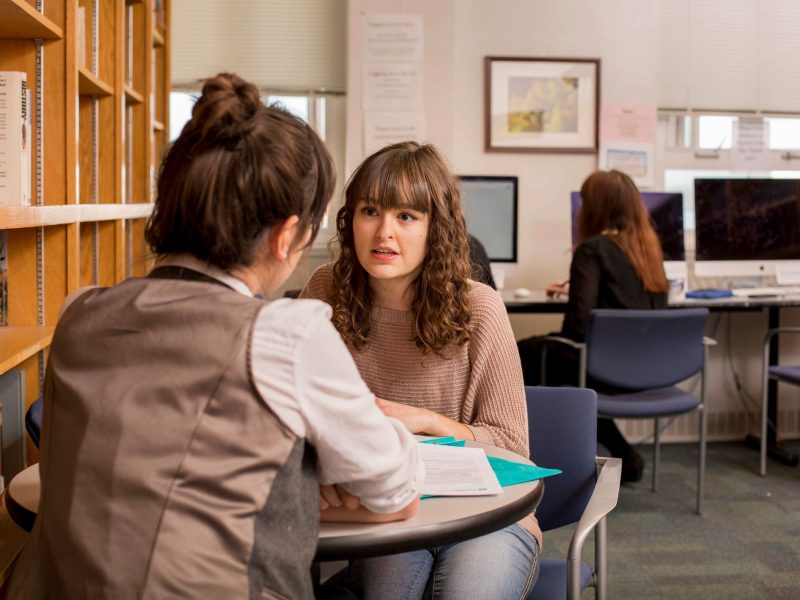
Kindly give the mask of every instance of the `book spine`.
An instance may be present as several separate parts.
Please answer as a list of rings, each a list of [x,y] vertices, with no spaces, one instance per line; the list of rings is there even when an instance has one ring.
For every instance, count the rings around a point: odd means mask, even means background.
[[[0,206],[31,206],[31,137],[29,111],[30,107],[26,73],[13,71],[7,72],[0,71]]]
[[[8,277],[8,255],[7,232],[0,229],[0,326],[8,326],[8,289],[7,285]]]

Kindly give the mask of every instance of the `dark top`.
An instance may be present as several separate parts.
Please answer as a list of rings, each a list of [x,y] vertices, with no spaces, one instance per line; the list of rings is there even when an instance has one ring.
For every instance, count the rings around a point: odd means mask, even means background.
[[[644,290],[643,283],[620,247],[603,235],[589,238],[580,243],[573,255],[570,270],[570,286],[568,303],[562,328],[561,335],[579,341],[584,341],[590,311],[595,308],[653,309],[667,308],[667,293],[649,292]]]
[[[484,247],[480,241],[474,236],[469,233],[469,246],[471,269],[471,278],[475,281],[485,284],[496,290],[496,285],[493,278],[491,270],[490,260]]]

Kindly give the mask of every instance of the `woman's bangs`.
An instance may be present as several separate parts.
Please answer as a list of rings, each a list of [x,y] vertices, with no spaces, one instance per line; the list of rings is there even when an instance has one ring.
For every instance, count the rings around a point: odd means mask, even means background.
[[[382,209],[396,210],[401,209],[408,209],[426,213],[430,212],[430,193],[425,187],[423,182],[412,183],[406,175],[399,173],[393,173],[390,169],[386,169],[382,172],[377,172],[365,179],[359,187],[357,198],[366,200],[372,205]]]

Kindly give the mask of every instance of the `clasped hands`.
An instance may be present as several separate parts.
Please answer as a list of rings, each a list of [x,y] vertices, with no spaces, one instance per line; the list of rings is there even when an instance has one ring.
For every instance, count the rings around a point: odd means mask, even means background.
[[[551,296],[550,297],[562,295],[567,296],[569,295],[569,280],[565,281],[559,281],[551,283],[547,285],[546,290],[547,296]]]

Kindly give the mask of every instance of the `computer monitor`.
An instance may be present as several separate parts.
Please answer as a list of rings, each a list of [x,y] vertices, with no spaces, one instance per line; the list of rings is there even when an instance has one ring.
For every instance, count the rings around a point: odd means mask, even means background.
[[[668,278],[686,277],[686,271],[683,222],[683,195],[679,192],[647,192],[640,192],[644,204],[650,214],[655,229],[661,241],[665,269]],[[580,193],[574,190],[571,194],[572,228],[572,240],[573,246],[577,243],[578,233],[578,227],[577,216],[581,202]]]
[[[466,220],[468,232],[478,239],[485,248],[491,262],[513,263],[517,261],[517,224],[518,178],[514,176],[484,176],[462,175],[459,178],[462,205]]]
[[[800,276],[800,179],[758,179],[696,178],[694,184],[696,229],[695,234],[695,273],[700,276],[732,277],[775,276],[795,284]]]

